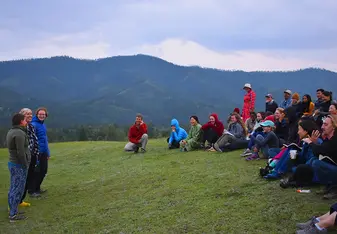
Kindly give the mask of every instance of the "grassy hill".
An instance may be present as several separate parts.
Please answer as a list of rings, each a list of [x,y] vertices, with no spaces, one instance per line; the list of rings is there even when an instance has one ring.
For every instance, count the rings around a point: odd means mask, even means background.
[[[133,122],[135,114],[139,112],[143,114],[147,122],[152,122],[156,125],[165,125],[174,117],[186,124],[190,115],[197,114],[202,122],[206,121],[210,112],[218,112],[221,119],[225,120],[227,115],[236,107],[242,108],[244,92],[242,88],[245,83],[251,83],[257,94],[256,110],[260,111],[264,109],[265,94],[271,92],[277,102],[282,102],[284,89],[289,89],[302,95],[308,93],[314,96],[317,88],[324,88],[334,92],[337,91],[337,73],[326,70],[311,68],[286,72],[261,72],[227,71],[191,66],[179,66],[152,56],[141,55],[133,56],[119,56],[93,60],[82,60],[64,56],[57,57],[0,62],[0,94],[4,89],[12,92],[0,96],[0,125],[7,125],[8,112],[2,110],[15,110],[19,107],[26,106],[33,108],[40,105],[47,106],[50,111],[50,117],[48,123],[49,127],[67,127],[77,124],[106,124],[115,123],[123,125]]]
[[[38,200],[26,199],[33,205],[25,209],[29,218],[25,221],[11,224],[7,220],[7,192],[9,181],[6,149],[0,149],[0,176],[1,180],[0,201],[1,218],[0,219],[1,233],[170,233],[295,233],[295,222],[307,220],[313,215],[327,212],[332,201],[325,201],[315,194],[299,194],[293,189],[282,190],[276,182],[268,182],[258,177],[258,167],[264,165],[265,161],[246,162],[239,156],[239,152],[225,153],[195,152],[183,153],[177,150],[168,151],[163,140],[150,140],[147,154],[129,154],[122,151],[124,142],[91,142],[51,144],[52,156],[48,174],[43,187],[49,190],[43,199]]]

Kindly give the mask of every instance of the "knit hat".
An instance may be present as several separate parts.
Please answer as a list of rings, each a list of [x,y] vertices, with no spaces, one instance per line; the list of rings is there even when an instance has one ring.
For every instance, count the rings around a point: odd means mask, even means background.
[[[298,101],[300,100],[300,97],[298,93],[294,93],[292,96],[292,99],[294,99]]]
[[[197,123],[199,123],[199,120],[197,116],[194,115],[189,118],[191,119],[192,118],[196,120]]]
[[[239,108],[235,108],[234,111],[235,112],[240,114],[240,109]]]

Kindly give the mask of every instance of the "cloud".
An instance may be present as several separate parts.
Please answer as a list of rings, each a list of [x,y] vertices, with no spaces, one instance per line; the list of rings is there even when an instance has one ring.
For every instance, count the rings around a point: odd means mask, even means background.
[[[94,58],[126,54],[144,53],[158,56],[178,64],[194,64],[217,68],[250,70],[255,69],[289,69],[312,66],[317,66],[336,70],[337,29],[334,25],[337,19],[337,1],[333,0],[318,1],[314,0],[258,0],[210,0],[206,1],[196,0],[100,0],[96,2],[89,0],[36,0],[20,2],[14,0],[4,2],[0,10],[0,59],[4,60],[21,58],[60,55],[66,55],[84,58]]]

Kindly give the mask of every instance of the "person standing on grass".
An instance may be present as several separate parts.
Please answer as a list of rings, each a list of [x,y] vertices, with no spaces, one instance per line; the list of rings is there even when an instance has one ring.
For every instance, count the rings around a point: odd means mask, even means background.
[[[251,84],[247,83],[246,83],[243,88],[246,92],[245,96],[244,97],[244,103],[242,111],[242,114],[243,122],[246,122],[247,119],[250,118],[250,113],[253,112],[254,112],[255,108],[256,95],[252,88]]]
[[[28,138],[26,131],[26,123],[25,116],[21,114],[15,114],[12,119],[12,127],[7,134],[6,139],[8,149],[9,153],[9,159],[8,166],[10,173],[10,186],[8,194],[9,216],[10,222],[14,222],[18,220],[23,220],[27,218],[17,210],[24,192],[27,174],[28,168],[30,164],[31,157],[30,152],[28,147],[29,143]]]
[[[38,162],[38,168],[35,180],[33,181],[34,185],[32,185],[31,191],[29,191],[30,196],[33,197],[37,197],[42,196],[40,195],[44,193],[48,190],[43,190],[41,189],[41,185],[47,173],[48,169],[48,161],[50,157],[50,152],[48,144],[47,129],[45,123],[46,118],[48,117],[48,113],[46,108],[42,107],[41,107],[37,109],[36,114],[33,118],[31,122],[31,124],[34,128],[38,141],[39,151]]]
[[[24,202],[23,200],[25,199],[27,191],[32,191],[35,182],[37,178],[35,171],[36,166],[37,166],[39,154],[39,150],[38,139],[35,133],[34,127],[31,123],[32,119],[32,110],[28,108],[23,108],[19,113],[25,116],[25,119],[27,123],[27,132],[29,143],[29,148],[31,156],[31,159],[29,167],[28,172],[25,188],[21,201],[20,206],[25,207],[30,206],[30,203]]]
[[[292,91],[288,89],[289,90],[285,90],[284,93],[284,99],[279,106],[281,108],[286,109],[291,106],[292,102],[291,95],[292,97]]]
[[[143,120],[143,116],[141,114],[137,114],[136,117],[135,123],[130,127],[128,135],[129,142],[125,145],[124,150],[128,152],[132,151],[136,153],[140,152],[139,151],[139,147],[141,149],[141,153],[145,153],[146,151],[146,147],[148,142],[147,127]]]
[[[171,122],[171,134],[169,138],[167,140],[169,149],[175,149],[180,147],[180,141],[186,139],[187,135],[187,132],[183,128],[179,126],[179,123],[177,119],[172,119]]]

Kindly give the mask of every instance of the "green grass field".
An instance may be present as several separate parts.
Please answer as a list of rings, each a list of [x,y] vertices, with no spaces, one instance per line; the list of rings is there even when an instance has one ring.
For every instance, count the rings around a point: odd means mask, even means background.
[[[240,152],[222,153],[214,153],[201,151],[184,153],[177,150],[168,150],[164,140],[150,140],[147,154],[123,153],[124,142],[79,142],[51,144],[52,157],[49,162],[49,171],[42,188],[49,190],[41,200],[25,199],[33,205],[28,208],[23,208],[28,216],[27,220],[15,223],[9,223],[7,209],[7,194],[9,183],[9,175],[7,165],[7,149],[0,149],[0,174],[1,178],[0,201],[1,216],[0,221],[1,233],[295,233],[295,222],[305,221],[313,215],[327,212],[332,201],[325,201],[313,192],[309,194],[299,194],[293,189],[281,189],[278,181],[270,182],[260,178],[258,174],[258,168],[265,165],[264,161],[247,162],[239,156]]]

